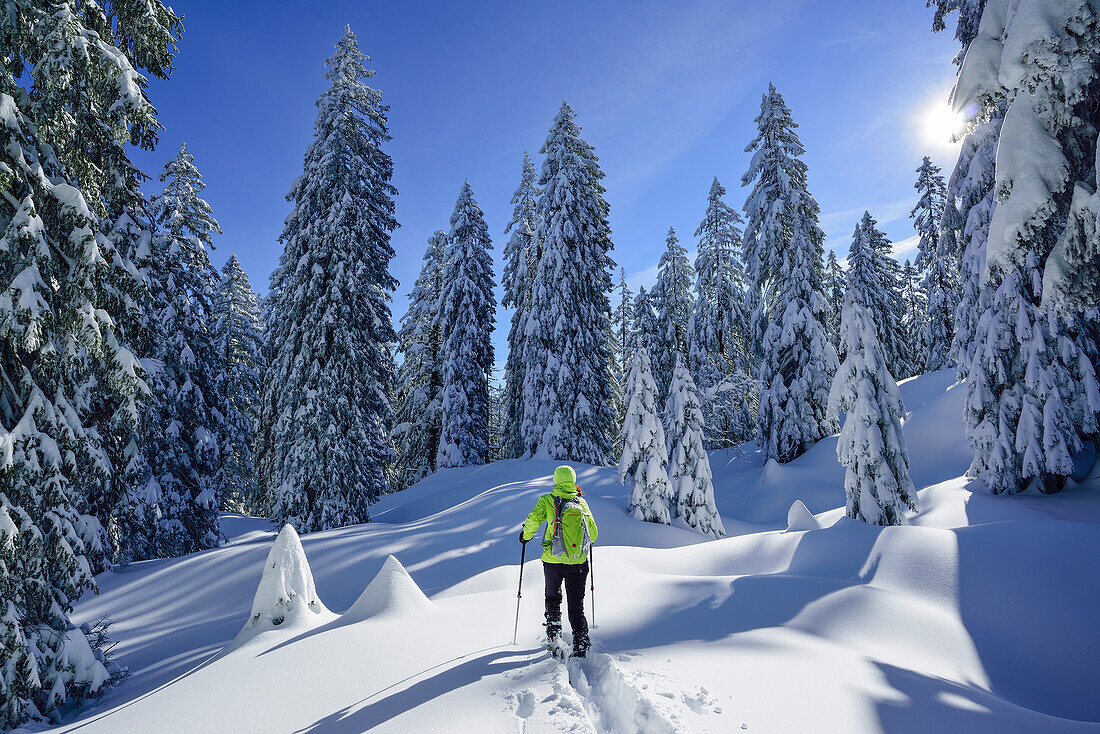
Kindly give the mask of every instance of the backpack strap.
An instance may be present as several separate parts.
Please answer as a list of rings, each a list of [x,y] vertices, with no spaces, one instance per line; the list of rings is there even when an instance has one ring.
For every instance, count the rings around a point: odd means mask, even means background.
[[[554,505],[554,530],[552,534],[552,538],[556,538],[560,531],[560,513],[563,502],[563,498],[552,495]]]

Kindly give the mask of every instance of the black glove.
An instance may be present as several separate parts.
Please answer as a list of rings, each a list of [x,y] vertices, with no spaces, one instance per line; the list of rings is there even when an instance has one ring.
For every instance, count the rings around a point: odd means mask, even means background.
[[[519,539],[522,544],[526,544],[531,539],[525,539],[524,536],[524,529],[523,531],[522,527],[519,535]]]

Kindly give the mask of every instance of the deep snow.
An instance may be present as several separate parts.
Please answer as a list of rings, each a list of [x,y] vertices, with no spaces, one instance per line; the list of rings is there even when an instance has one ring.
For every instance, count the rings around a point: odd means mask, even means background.
[[[625,513],[627,493],[611,470],[577,466],[581,485],[601,527],[594,560],[596,590],[593,656],[562,666],[540,649],[541,568],[531,559],[525,569],[519,644],[512,647],[520,523],[548,484],[555,461],[506,461],[482,467],[444,470],[373,507],[373,523],[302,537],[307,566],[280,583],[302,586],[311,567],[320,610],[241,638],[276,533],[264,520],[223,517],[228,546],[182,558],[139,563],[98,576],[101,593],[78,603],[75,621],[113,616],[118,658],[134,675],[62,731],[99,732],[517,732],[879,732],[1011,732],[1100,731],[1100,636],[1095,632],[1100,596],[1100,479],[1092,478],[1055,496],[995,497],[963,476],[969,460],[960,420],[963,391],[945,371],[905,382],[900,387],[910,415],[905,426],[921,506],[909,527],[881,529],[843,518],[843,470],[836,461],[833,437],[789,465],[761,465],[757,453],[743,448],[711,454],[718,506],[730,537],[715,542],[687,529],[639,523]],[[811,518],[790,508],[798,500],[815,516]]]

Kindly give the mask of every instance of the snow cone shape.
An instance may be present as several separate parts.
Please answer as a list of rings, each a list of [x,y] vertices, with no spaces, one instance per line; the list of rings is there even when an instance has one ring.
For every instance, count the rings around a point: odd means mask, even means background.
[[[392,615],[399,616],[431,606],[432,602],[428,599],[398,560],[390,554],[378,573],[343,617],[345,622],[355,622],[381,615]]]
[[[801,500],[796,500],[789,509],[787,532],[813,530],[820,529],[820,525],[818,521],[808,509]]]
[[[261,579],[255,595],[249,620],[242,631],[259,631],[272,628],[307,615],[324,614],[328,611],[317,596],[314,580],[299,537],[293,526],[287,524],[280,531],[267,557]]]

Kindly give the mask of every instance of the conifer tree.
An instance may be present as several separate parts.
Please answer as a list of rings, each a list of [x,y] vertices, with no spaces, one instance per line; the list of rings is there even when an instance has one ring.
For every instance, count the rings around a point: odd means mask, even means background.
[[[483,214],[474,198],[470,183],[465,181],[450,219],[444,279],[444,289],[440,295],[438,321],[442,342],[440,355],[443,374],[441,432],[436,464],[442,468],[484,463],[488,460],[490,403],[489,379],[494,363],[494,350],[491,339],[495,324],[495,302],[490,238]]]
[[[616,377],[621,385],[625,385],[628,364],[632,359],[634,339],[634,296],[631,292],[626,280],[625,269],[620,268],[620,280],[618,286],[618,292],[619,302],[613,315],[613,325],[615,337],[616,362],[620,370]]]
[[[656,403],[656,386],[654,382],[648,354],[644,349],[637,349],[626,384],[627,410],[622,432],[623,450],[618,463],[618,479],[624,485],[630,480],[631,492],[627,510],[638,520],[666,524],[671,522],[671,508],[677,503],[668,475],[668,457],[664,434]]]
[[[504,263],[502,307],[514,309],[508,336],[508,353],[504,375],[504,427],[505,455],[509,457],[523,456],[524,450],[521,434],[524,407],[523,394],[524,366],[522,359],[525,347],[526,321],[530,308],[532,285],[540,254],[537,236],[538,224],[536,210],[538,193],[536,169],[525,151],[520,184],[512,197],[513,215],[504,232],[511,235],[504,248]]]
[[[946,205],[946,187],[938,167],[926,156],[917,171],[918,177],[915,187],[920,194],[919,201],[910,214],[919,237],[916,269],[923,274],[922,288],[927,298],[927,312],[921,339],[915,346],[920,350],[912,353],[921,357],[913,362],[913,373],[943,369],[951,365],[950,348],[954,333],[955,310],[959,297],[957,280],[958,264],[947,241],[939,235]]]
[[[213,328],[217,358],[221,364],[218,389],[225,402],[225,431],[221,449],[226,477],[226,495],[223,499],[223,506],[231,510],[265,517],[272,509],[273,499],[261,495],[252,459],[265,364],[259,300],[235,254],[231,254],[223,268],[214,299]]]
[[[355,35],[347,27],[327,65],[331,86],[319,97],[314,139],[305,153],[303,174],[295,181],[288,198],[295,204],[280,239],[285,249],[272,276],[265,332],[269,346],[269,370],[264,392],[264,412],[272,416],[271,473],[267,480],[277,493],[275,520],[305,533],[369,520],[368,506],[387,490],[384,468],[389,460],[388,431],[392,418],[389,401],[394,371],[390,346],[396,340],[388,304],[396,284],[388,269],[393,252],[389,237],[395,226],[391,159],[380,147],[388,140],[386,106],[381,103],[381,93],[365,84],[374,72],[367,69]]]
[[[699,240],[696,264],[695,304],[689,327],[690,344],[688,362],[702,402],[707,446],[714,448],[730,446],[751,437],[755,421],[755,383],[749,376],[748,314],[745,304],[745,280],[740,258],[742,245],[739,214],[722,200],[726,190],[715,177],[710,189],[706,214],[694,234]]]
[[[827,337],[832,345],[839,350],[839,333],[845,287],[847,277],[837,258],[835,251],[830,250],[827,257],[825,268],[825,283],[826,311],[825,324]]]
[[[84,489],[101,490],[124,472],[100,441],[114,423],[134,429],[142,373],[119,325],[140,314],[126,312],[142,302],[141,283],[133,262],[108,230],[140,205],[142,173],[128,158],[126,144],[153,149],[159,127],[154,108],[145,95],[145,76],[168,77],[181,22],[160,1],[112,4],[109,16],[98,4],[60,5],[27,1],[7,4],[0,16],[0,254],[4,297],[0,311],[0,527],[0,730],[52,718],[103,692],[108,684],[101,651],[90,651],[88,638],[68,621],[73,601],[96,586],[91,572],[104,564],[101,523],[85,511]]]
[[[906,510],[916,510],[917,495],[909,474],[909,459],[902,429],[904,408],[897,386],[886,365],[871,315],[861,302],[861,296],[875,286],[871,281],[859,282],[872,273],[863,268],[850,268],[850,281],[842,321],[841,336],[844,358],[833,381],[829,403],[829,414],[835,418],[842,412],[846,413],[837,446],[837,458],[845,467],[846,512],[849,517],[876,525],[907,525]]]
[[[614,393],[611,371],[610,339],[611,239],[601,171],[592,146],[582,139],[571,107],[563,102],[540,152],[545,156],[539,181],[538,238],[542,248],[532,287],[531,315],[525,330],[524,420],[522,433],[527,455],[537,455],[601,465],[609,460],[613,441]]]
[[[675,502],[673,515],[682,518],[689,526],[718,539],[726,533],[716,507],[709,459],[704,447],[703,412],[695,385],[683,359],[678,357],[666,402],[663,422],[668,428],[666,432],[666,444],[669,461],[669,478]]]
[[[999,2],[988,3],[982,22],[961,67],[954,97],[958,107],[976,109],[978,122],[1001,119],[988,230],[980,279],[982,311],[972,337],[972,355],[966,368],[968,390],[966,413],[969,439],[976,455],[970,473],[982,477],[994,493],[1021,491],[1033,485],[1046,493],[1060,490],[1065,483],[1083,435],[1092,432],[1099,406],[1088,394],[1095,381],[1094,366],[1081,356],[1094,353],[1092,316],[1072,309],[1055,316],[1043,291],[1058,291],[1056,271],[1065,260],[1059,243],[1084,201],[1072,194],[1079,186],[1095,192],[1097,144],[1095,109],[1089,100],[1100,92],[1100,24],[1096,10],[1082,0],[1053,4]]]
[[[975,339],[979,318],[987,306],[990,293],[982,284],[989,224],[995,204],[994,198],[995,162],[1003,110],[999,103],[987,108],[964,137],[958,160],[947,184],[947,198],[940,226],[940,248],[959,263],[958,281],[961,293],[955,312],[954,333],[950,353],[960,380],[966,380],[976,346]],[[959,67],[977,35],[986,0],[932,0],[936,8],[931,29],[938,33],[946,28],[946,17],[958,11],[955,37],[960,43],[960,51],[953,62]]]
[[[399,490],[411,486],[435,471],[442,424],[442,398],[443,376],[441,366],[442,335],[438,318],[440,296],[444,290],[447,240],[447,234],[439,229],[429,238],[420,273],[409,296],[408,310],[401,320],[398,344],[404,359],[398,372],[395,423],[392,433],[395,451],[395,460],[391,478],[391,490]]]
[[[687,251],[679,242],[674,230],[671,226],[666,236],[666,249],[659,261],[657,279],[651,296],[656,312],[658,330],[656,335],[654,360],[652,366],[658,390],[658,401],[663,403],[671,380],[677,356],[686,358],[689,352],[689,322],[694,306],[692,288],[695,272],[687,256]]]
[[[908,258],[903,265],[901,274],[903,315],[901,324],[904,355],[897,378],[902,379],[923,373],[927,351],[928,311],[926,295],[920,285],[921,278]]]
[[[930,269],[934,261],[939,238],[939,226],[946,201],[946,187],[939,168],[932,163],[929,157],[925,156],[920,167],[916,171],[919,177],[913,187],[919,192],[919,200],[910,213],[910,217],[914,222],[914,228],[919,238],[916,259],[914,265],[919,272],[924,273]]]
[[[761,360],[759,372],[761,390],[757,432],[766,457],[788,463],[834,429],[836,423],[825,415],[829,385],[837,365],[836,352],[827,339],[824,326],[825,302],[823,291],[823,233],[818,224],[819,207],[806,187],[806,164],[799,158],[804,152],[791,113],[773,84],[762,98],[760,115],[755,120],[759,132],[746,149],[754,155],[741,184],[754,186],[745,206],[747,218],[744,243],[746,266],[754,308],[754,337]]]
[[[886,364],[891,373],[904,374],[910,371],[907,365],[911,358],[906,349],[903,326],[904,313],[903,282],[900,264],[890,256],[891,244],[869,212],[865,212],[854,233],[849,258],[848,270],[849,274],[848,287],[853,287],[853,283],[862,289],[859,300],[876,326],[876,331]],[[858,277],[851,276],[855,256],[861,258],[859,266],[862,270]]]
[[[153,238],[149,269],[152,292],[152,339],[148,349],[157,366],[151,380],[152,396],[142,414],[142,439],[149,470],[144,491],[134,508],[139,517],[125,547],[131,559],[175,556],[217,546],[221,539],[217,516],[228,488],[222,447],[227,438],[227,410],[220,377],[222,368],[215,341],[213,312],[217,274],[209,260],[208,249],[213,247],[213,235],[221,231],[208,203],[200,197],[205,185],[184,143],[159,178],[166,188],[150,201],[158,231]]]

